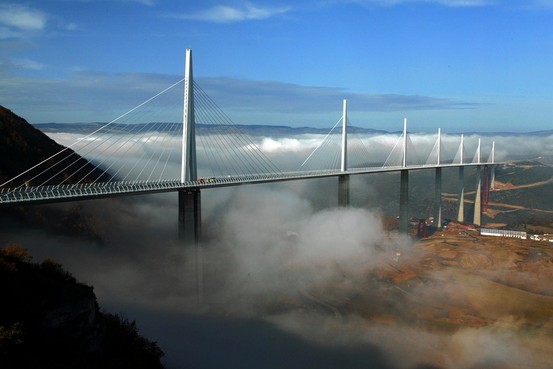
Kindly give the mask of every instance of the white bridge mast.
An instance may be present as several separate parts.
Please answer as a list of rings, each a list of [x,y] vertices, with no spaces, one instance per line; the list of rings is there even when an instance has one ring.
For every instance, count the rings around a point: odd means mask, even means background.
[[[182,146],[182,155],[181,178],[181,184],[187,181],[196,180],[197,176],[196,146],[195,135],[194,101],[193,79],[192,64],[192,49],[186,49],[186,61],[185,70],[184,93],[183,123]]]
[[[341,163],[341,172],[345,172],[347,169],[347,101],[345,98],[343,101],[342,133],[342,140]]]

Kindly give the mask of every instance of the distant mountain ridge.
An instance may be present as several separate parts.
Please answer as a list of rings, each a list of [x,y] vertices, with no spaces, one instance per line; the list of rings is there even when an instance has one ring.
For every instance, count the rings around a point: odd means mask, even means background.
[[[233,126],[197,124],[196,126],[199,132],[204,133],[219,133],[231,132],[234,128],[253,136],[266,136],[268,135],[277,137],[306,134],[326,134],[330,131],[330,127],[321,128],[309,127],[294,127],[282,125],[259,125],[255,124],[251,125],[238,124]],[[46,133],[55,133],[59,132],[76,133],[91,133],[108,124],[106,123],[97,122],[87,123],[41,123],[33,124],[34,127]],[[122,133],[134,131],[146,132],[150,131],[161,132],[176,132],[175,125],[180,125],[183,123],[165,123],[154,122],[150,123],[124,124],[113,123],[109,125],[110,132],[120,132]],[[453,132],[448,134],[458,134],[486,136],[546,136],[553,135],[553,130],[541,130],[543,131],[523,132]],[[359,127],[348,125],[348,132],[355,134],[385,134],[402,133],[399,131],[390,131]],[[336,129],[333,131],[337,134],[341,133],[341,129]],[[409,131],[413,133],[426,133],[424,132],[417,132]]]
[[[236,125],[232,126],[212,124],[197,124],[196,127],[199,133],[220,133],[231,132],[236,129],[253,136],[271,135],[272,136],[284,136],[304,134],[327,134],[331,128],[297,127],[278,125]],[[71,133],[89,133],[99,129],[107,124],[106,123],[44,123],[34,124],[34,127],[46,133],[66,132]],[[134,131],[146,132],[151,131],[160,132],[176,132],[175,125],[180,125],[183,123],[156,123],[119,124],[115,123],[109,124],[109,128],[110,132],[120,132],[122,133]],[[391,133],[387,131],[353,126],[348,126],[348,132],[353,133],[363,133],[367,134],[384,133]],[[335,130],[338,134],[342,130]]]

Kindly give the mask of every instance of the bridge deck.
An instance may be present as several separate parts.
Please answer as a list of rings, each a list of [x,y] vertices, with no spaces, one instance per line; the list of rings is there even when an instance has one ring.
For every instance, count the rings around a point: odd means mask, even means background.
[[[0,189],[0,205],[16,205],[85,200],[89,199],[152,193],[172,192],[182,190],[236,186],[245,184],[266,183],[341,176],[342,175],[355,175],[412,170],[419,170],[439,168],[469,167],[474,166],[497,165],[502,163],[469,163],[459,164],[422,165],[379,167],[356,169],[350,169],[344,172],[338,170],[265,174],[239,175],[203,178],[193,181],[188,181],[183,183],[179,180],[144,181],[132,182],[118,181],[89,184],[74,184],[30,187],[8,188]]]

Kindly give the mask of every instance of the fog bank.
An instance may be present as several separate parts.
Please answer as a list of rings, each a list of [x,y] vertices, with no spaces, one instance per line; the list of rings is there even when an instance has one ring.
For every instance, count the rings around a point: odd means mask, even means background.
[[[137,320],[145,335],[159,342],[166,351],[168,368],[194,367],[215,368],[230,366],[248,368],[306,367],[395,368],[549,368],[552,338],[538,329],[527,332],[524,323],[505,316],[498,322],[479,328],[466,327],[449,332],[422,328],[416,318],[410,320],[401,318],[416,302],[378,274],[380,269],[393,268],[396,253],[414,263],[419,261],[410,240],[390,235],[383,225],[383,210],[366,209],[372,202],[366,200],[382,198],[394,188],[374,188],[370,179],[355,176],[352,180],[352,192],[366,196],[351,208],[336,208],[336,180],[316,180],[267,185],[252,185],[202,191],[203,241],[198,248],[183,245],[177,238],[177,194],[167,194],[51,205],[65,215],[78,207],[77,213],[87,224],[88,234],[74,235],[48,232],[37,226],[5,220],[0,233],[0,246],[14,241],[25,245],[37,261],[50,257],[57,260],[79,280],[94,286],[100,304],[115,313],[122,312]],[[259,145],[270,159],[284,168],[295,169],[316,146],[316,137],[306,135],[293,138],[257,138]],[[551,155],[552,137],[539,137],[532,140],[501,136],[484,138],[483,144],[490,148],[492,139],[496,141],[496,160],[507,160],[520,156]],[[413,293],[429,301],[438,301],[459,287],[452,283],[424,283],[447,279],[432,272]],[[361,138],[366,146],[376,153],[369,158],[384,159],[399,137],[392,135],[373,135]],[[428,156],[435,143],[435,135],[412,135],[420,157]],[[458,137],[444,136],[444,149],[452,159],[458,146]],[[217,164],[206,159],[200,176],[213,175]],[[177,176],[180,165],[177,160],[169,160],[167,170]],[[472,135],[467,141],[466,151],[473,153],[476,148]],[[76,137],[60,135],[56,138],[72,141]]]

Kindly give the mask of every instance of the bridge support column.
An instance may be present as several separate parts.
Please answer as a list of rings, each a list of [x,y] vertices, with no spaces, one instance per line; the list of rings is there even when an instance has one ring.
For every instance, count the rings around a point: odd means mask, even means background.
[[[186,190],[179,190],[178,194],[179,198],[179,239],[187,244],[198,244],[201,236],[201,196],[200,189],[190,189]]]
[[[435,191],[434,214],[434,222],[436,229],[440,229],[442,225],[442,168],[436,168],[435,177]]]
[[[482,168],[479,166],[477,166],[476,179],[476,187],[474,205],[474,209],[473,224],[480,226],[481,224],[481,198],[482,176]]]
[[[338,198],[338,203],[339,207],[349,207],[350,203],[350,190],[349,186],[350,180],[349,175],[342,175],[338,176],[339,181]]]
[[[409,174],[408,170],[401,170],[400,189],[400,204],[399,227],[399,233],[407,234],[409,229],[408,208],[409,202],[408,202]]]
[[[458,195],[458,210],[457,221],[461,223],[465,222],[464,221],[464,194],[465,190],[464,171],[464,167],[460,166],[462,167],[459,167],[459,174]]]
[[[202,247],[200,246],[201,232],[201,194],[200,189],[190,189],[188,190],[179,190],[178,194],[179,208],[179,239],[186,245],[192,245],[194,248],[193,265],[195,277],[196,298],[198,306],[202,306],[204,301],[204,283],[203,260]]]

